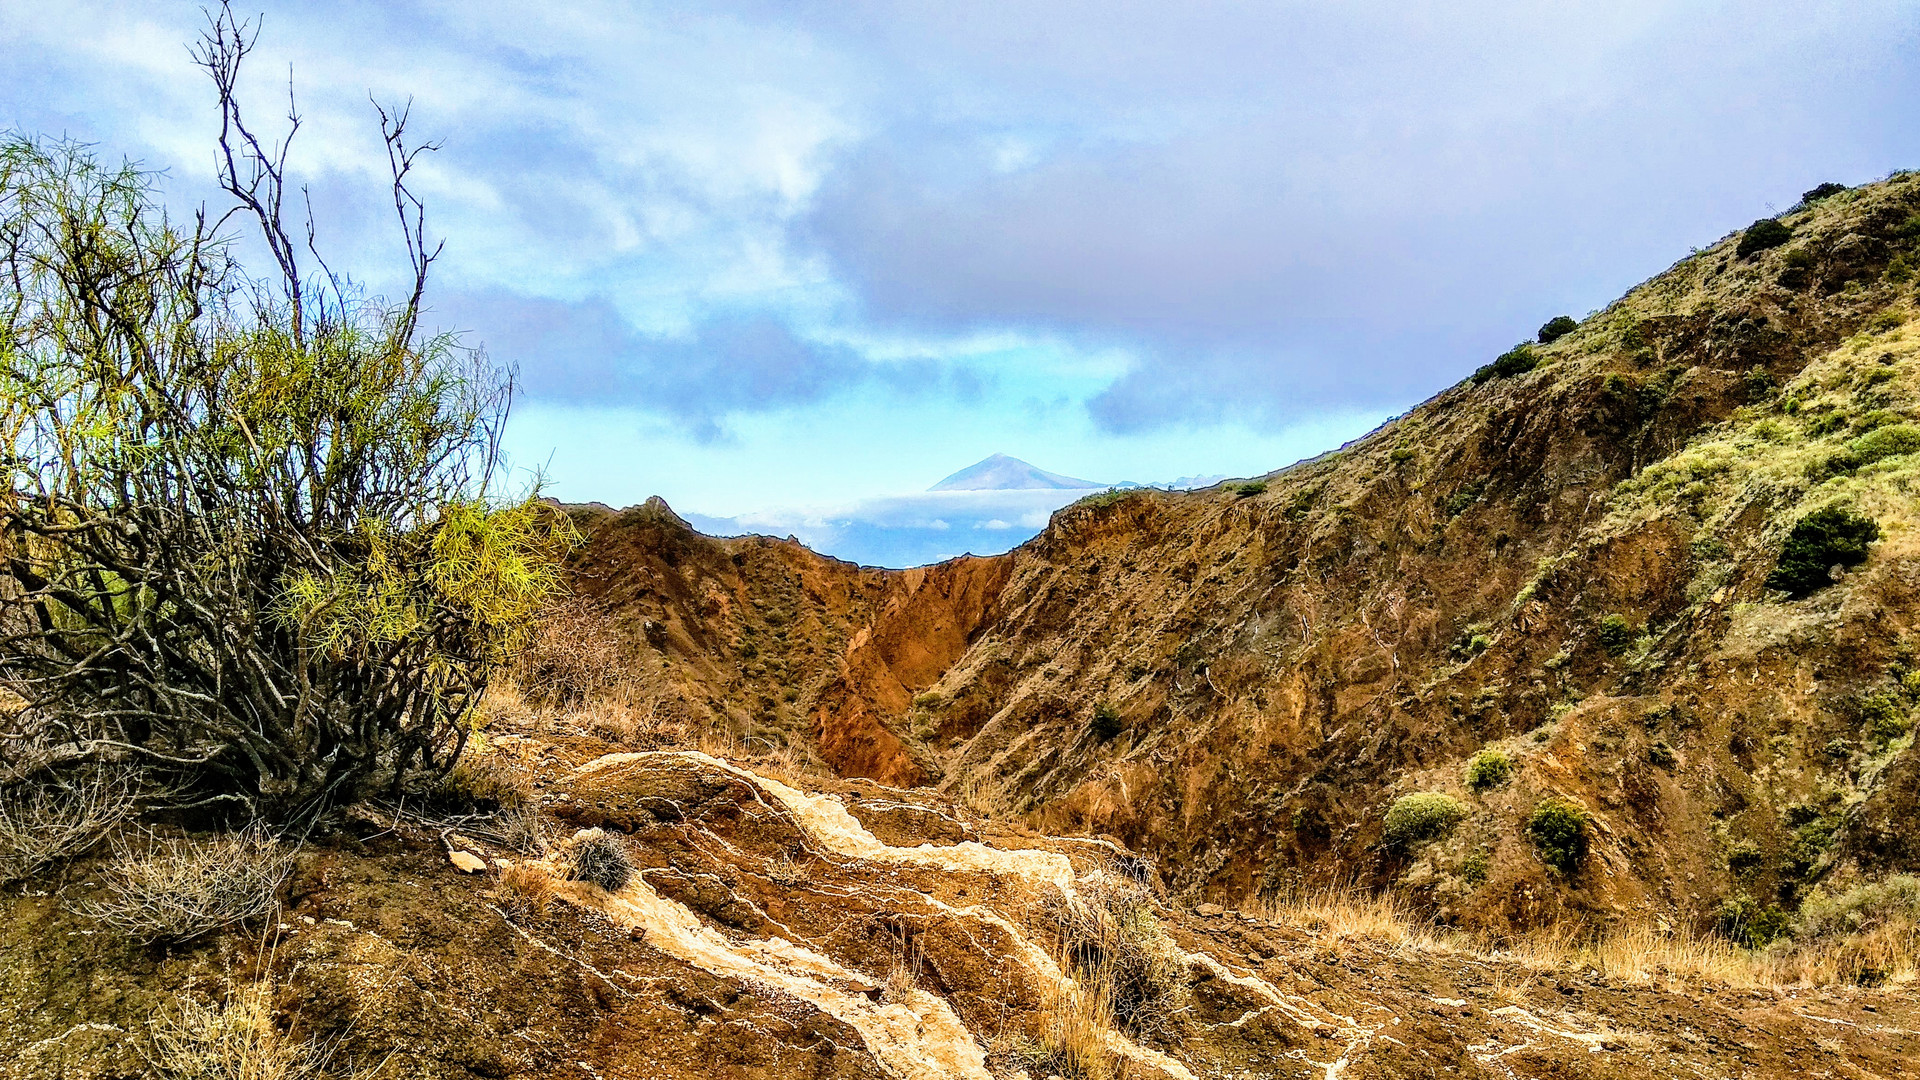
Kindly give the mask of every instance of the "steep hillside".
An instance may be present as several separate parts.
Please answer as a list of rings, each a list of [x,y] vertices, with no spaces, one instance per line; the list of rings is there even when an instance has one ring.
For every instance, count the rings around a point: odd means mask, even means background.
[[[1911,174],[1797,207],[1779,219],[1789,236],[1767,247],[1735,235],[1688,258],[1557,340],[1511,356],[1351,445],[1244,487],[1096,495],[1058,513],[1041,537],[1007,556],[899,574],[845,572],[882,603],[846,610],[846,647],[832,678],[802,688],[816,750],[841,773],[931,784],[1054,830],[1109,834],[1156,857],[1171,884],[1199,895],[1235,901],[1338,879],[1396,885],[1444,919],[1490,928],[1531,925],[1570,910],[1606,916],[1649,911],[1697,925],[1775,926],[1815,888],[1837,893],[1864,878],[1920,865],[1911,811],[1920,776],[1908,729],[1920,681],[1906,679],[1916,640],[1913,477],[1920,464],[1920,327],[1912,322],[1920,182]],[[1870,557],[1829,586],[1796,600],[1766,586],[1795,522],[1832,504],[1879,523]],[[1426,819],[1386,830],[1396,799],[1431,792]],[[1468,761],[1497,750],[1511,766],[1468,784]],[[1533,822],[1556,799],[1571,809]]]

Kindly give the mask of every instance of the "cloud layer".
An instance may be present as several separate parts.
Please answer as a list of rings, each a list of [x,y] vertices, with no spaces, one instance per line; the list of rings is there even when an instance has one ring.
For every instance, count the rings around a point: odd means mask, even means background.
[[[416,131],[445,141],[419,177],[434,229],[451,241],[433,300],[436,318],[518,366],[529,398],[552,409],[626,409],[634,424],[695,447],[734,445],[775,416],[829,407],[842,418],[943,401],[948,418],[911,443],[874,444],[872,454],[923,455],[916,468],[936,476],[1001,445],[972,446],[969,430],[1010,422],[1123,446],[1180,432],[1194,452],[1162,472],[1221,471],[1207,453],[1305,418],[1394,412],[1451,382],[1552,315],[1595,308],[1664,265],[1827,179],[1856,183],[1920,161],[1920,9],[1902,0],[1813,3],[1181,3],[1123,0],[913,5],[859,1],[674,3],[350,2],[325,6],[270,0],[247,91],[263,124],[274,117],[291,67],[305,120],[295,155],[337,260],[382,289],[400,262],[380,185],[384,164],[367,99],[413,100]],[[0,91],[0,127],[76,135],[165,168],[182,204],[210,196],[211,97],[184,52],[201,18],[191,7],[83,0],[65,5],[0,5],[13,68]]]

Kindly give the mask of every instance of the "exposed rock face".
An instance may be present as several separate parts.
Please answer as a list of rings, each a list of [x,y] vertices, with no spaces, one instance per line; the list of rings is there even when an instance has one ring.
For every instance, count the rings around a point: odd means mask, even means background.
[[[1457,386],[1346,448],[1269,476],[1265,491],[1132,492],[1095,496],[1059,512],[1043,535],[1011,554],[898,573],[860,571],[780,546],[791,578],[834,582],[810,603],[822,648],[796,671],[814,747],[843,774],[938,786],[1052,830],[1111,834],[1155,857],[1173,885],[1227,901],[1334,879],[1398,884],[1444,918],[1487,927],[1534,924],[1570,910],[1600,916],[1656,910],[1705,926],[1728,897],[1792,908],[1811,886],[1842,889],[1861,871],[1914,870],[1910,718],[1920,687],[1901,684],[1916,649],[1915,453],[1872,457],[1920,414],[1920,344],[1912,285],[1888,261],[1913,255],[1920,182],[1909,174],[1785,214],[1794,242],[1739,260],[1731,238],[1684,261],[1547,347],[1531,372]],[[1789,527],[1811,509],[1839,502],[1876,517],[1884,535],[1866,564],[1807,600],[1788,602],[1763,587]],[[1381,822],[1398,796],[1448,791],[1469,809],[1449,834],[1406,849],[1381,845]],[[1542,862],[1527,823],[1553,797],[1583,808],[1585,857],[1565,873]],[[729,617],[683,602],[682,663],[696,666]],[[759,586],[722,566],[715,586],[698,560],[679,572],[683,594],[718,586],[740,608]],[[1506,752],[1516,769],[1503,784],[1470,790],[1463,768],[1482,749]],[[627,573],[607,531],[594,558],[611,580]],[[631,557],[645,563],[652,545],[712,544],[657,530]]]

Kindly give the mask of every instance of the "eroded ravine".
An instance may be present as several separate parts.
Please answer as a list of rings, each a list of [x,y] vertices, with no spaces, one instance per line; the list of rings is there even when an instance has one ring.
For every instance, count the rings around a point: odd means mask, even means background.
[[[853,969],[803,944],[779,938],[734,938],[707,924],[696,912],[658,893],[641,874],[617,894],[574,882],[561,893],[568,901],[601,911],[623,927],[642,930],[650,944],[711,974],[770,985],[813,1004],[859,1031],[873,1055],[891,1074],[906,1077],[990,1077],[980,1045],[988,1033],[970,1031],[946,1000],[917,988],[884,1005],[871,1000],[871,990],[885,982],[885,974]],[[693,766],[732,778],[787,817],[818,848],[840,858],[908,872],[982,875],[1030,893],[1047,890],[1068,904],[1085,904],[1081,886],[1100,869],[1080,873],[1063,853],[1034,849],[1004,849],[973,841],[905,847],[883,843],[833,795],[812,794],[697,752],[661,752],[607,754],[581,766],[581,775],[622,767],[644,770],[651,765]],[[892,882],[915,893],[931,911],[1005,935],[1005,955],[1061,1001],[1084,992],[1050,955],[1006,915],[980,903],[959,908],[910,883]],[[1255,976],[1236,973],[1211,956],[1179,950],[1181,963],[1249,992],[1306,1029],[1335,1025],[1347,1034],[1349,1055],[1373,1033],[1348,1017],[1331,1016]],[[1109,1030],[1101,1036],[1108,1052],[1135,1065],[1137,1072],[1194,1080],[1194,1073],[1180,1060]]]

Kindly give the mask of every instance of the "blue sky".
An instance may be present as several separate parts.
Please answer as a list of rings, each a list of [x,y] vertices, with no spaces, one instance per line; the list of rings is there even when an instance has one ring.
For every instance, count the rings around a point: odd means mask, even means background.
[[[331,258],[382,289],[402,263],[380,189],[384,166],[369,98],[414,100],[414,129],[444,142],[418,184],[448,250],[431,297],[436,320],[520,367],[522,388],[508,442],[518,463],[548,468],[556,495],[625,504],[658,492],[687,512],[773,522],[914,490],[997,450],[1097,481],[1261,472],[1334,445],[1427,397],[1560,312],[1577,315],[1824,180],[1859,183],[1920,162],[1920,5],[1904,2],[1535,4],[1094,2],[923,4],[787,3],[256,3],[265,27],[246,92],[263,127],[281,110],[290,66],[305,121],[292,160],[312,190]],[[0,3],[9,77],[0,81],[0,127],[80,137],[168,172],[167,190],[182,206],[211,196],[211,92],[184,52],[201,21],[198,3]]]

